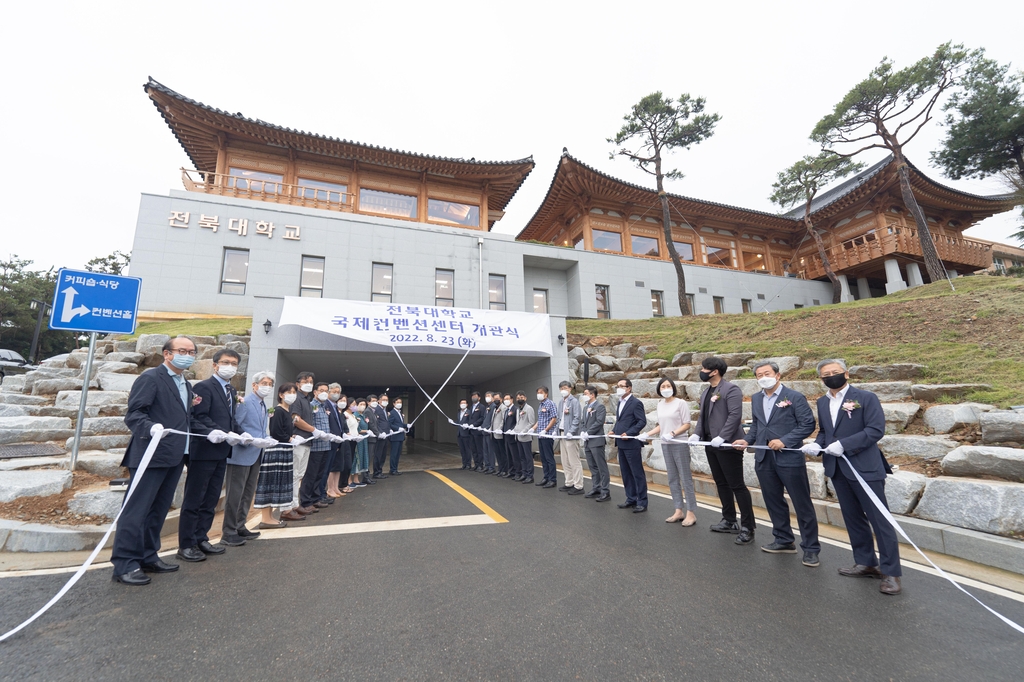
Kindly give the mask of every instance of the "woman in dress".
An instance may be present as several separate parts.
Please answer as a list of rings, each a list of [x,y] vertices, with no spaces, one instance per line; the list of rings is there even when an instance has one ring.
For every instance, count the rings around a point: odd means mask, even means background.
[[[696,523],[696,504],[693,479],[690,464],[690,455],[689,444],[682,442],[666,442],[666,439],[683,440],[683,436],[690,428],[690,407],[686,401],[677,397],[677,390],[674,381],[664,377],[658,382],[657,390],[661,398],[657,406],[658,425],[644,434],[649,438],[660,433],[662,440],[661,447],[665,460],[671,494],[675,508],[674,514],[665,520],[669,523],[682,522],[683,526],[690,527]],[[683,511],[684,501],[686,506],[685,516]]]
[[[353,440],[347,440],[342,444],[346,453],[346,467],[345,471],[347,475],[347,487],[342,490],[347,493],[353,492],[359,487],[351,474],[352,469],[352,465],[356,457],[357,441]],[[358,409],[357,404],[348,404],[345,409],[340,412],[345,422],[345,431],[347,436],[354,437],[359,436],[358,420],[354,411]],[[351,403],[355,403],[357,401],[353,398]]]
[[[296,401],[297,389],[295,383],[284,383],[278,389],[278,405],[274,408],[270,418],[269,433],[270,437],[279,442],[277,446],[264,450],[253,506],[262,510],[260,529],[282,528],[287,526],[286,521],[298,521],[305,520],[305,516],[292,509],[293,479],[293,459],[291,442],[295,436],[290,406]],[[280,520],[274,518],[273,509],[281,509]]]
[[[373,481],[366,476],[369,466],[368,439],[362,439],[356,445],[351,472],[351,480],[350,485],[356,487],[364,487]],[[365,435],[369,433],[369,424],[365,415],[367,407],[367,402],[365,398],[360,398],[353,409],[357,420],[356,435]]]
[[[355,489],[348,487],[348,475],[351,469],[352,441],[344,441],[338,445],[337,453],[331,463],[328,479],[327,496],[334,498],[340,498]],[[341,423],[344,433],[348,434],[350,429],[347,423],[348,407],[348,397],[342,394],[336,402]],[[340,489],[342,471],[346,476],[346,485],[345,489]]]

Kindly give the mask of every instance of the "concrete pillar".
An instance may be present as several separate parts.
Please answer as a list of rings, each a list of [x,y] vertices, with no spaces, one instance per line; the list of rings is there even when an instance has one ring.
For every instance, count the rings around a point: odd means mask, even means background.
[[[906,289],[908,284],[903,280],[898,261],[890,258],[885,260],[884,264],[887,281],[886,282],[886,293],[889,294]]]
[[[911,288],[923,285],[923,279],[919,264],[915,262],[911,262],[906,265],[907,277],[908,286]]]
[[[861,277],[857,278],[858,296],[858,300],[868,299],[872,298],[872,293],[867,278]]]
[[[954,279],[958,277],[958,271],[954,269],[947,269],[947,277],[950,279]]]
[[[850,289],[848,277],[841,274],[837,276],[841,286],[841,302],[848,302],[854,300]]]

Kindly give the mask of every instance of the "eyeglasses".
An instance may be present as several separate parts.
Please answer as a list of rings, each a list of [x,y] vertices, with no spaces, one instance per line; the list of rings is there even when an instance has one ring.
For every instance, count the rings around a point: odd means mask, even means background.
[[[830,372],[822,372],[820,376],[822,378],[826,378],[832,376],[840,375],[844,375],[846,371],[840,370],[836,371]]]
[[[170,352],[180,355],[185,355],[194,356],[198,355],[196,350],[178,349],[170,349]]]

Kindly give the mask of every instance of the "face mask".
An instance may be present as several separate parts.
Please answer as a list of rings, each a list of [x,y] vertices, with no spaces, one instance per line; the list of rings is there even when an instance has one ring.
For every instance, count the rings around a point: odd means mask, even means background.
[[[317,399],[321,402],[326,402],[328,398],[328,393],[324,392],[322,392],[316,395]]]
[[[564,390],[560,391],[560,393],[563,398],[567,398],[570,394],[571,393],[567,390]]]
[[[517,404],[521,407],[525,405],[526,404],[526,400],[524,399],[519,399],[518,401],[517,399]]]
[[[581,395],[580,401],[584,404],[589,403],[590,399],[585,393],[582,397]]]
[[[394,408],[397,410],[401,410],[402,406],[402,403],[395,403]]]
[[[616,395],[620,397],[624,396],[626,393],[626,389],[623,387],[617,387],[616,390]]]
[[[463,410],[467,409],[467,404],[465,403],[461,403],[460,405],[460,409]]]
[[[773,388],[777,382],[777,377],[765,376],[758,379],[757,380],[758,385],[763,389],[767,390]]]
[[[542,393],[537,393],[536,397],[539,402],[543,402],[546,398],[546,395]]]
[[[478,403],[479,402],[479,398],[474,398],[473,397],[472,402],[474,405]]]
[[[297,395],[293,393],[289,393],[284,395],[284,401],[286,405],[291,405],[296,401]]]
[[[699,373],[699,377],[702,382],[708,382],[711,377],[711,373],[705,370],[701,370]]]
[[[268,397],[272,392],[272,388],[273,387],[269,386],[262,385],[257,387],[256,393],[262,398]]]
[[[357,413],[361,412],[362,408],[361,407],[357,405],[353,405],[351,409],[352,413]]]
[[[844,374],[837,374],[822,379],[823,382],[828,388],[836,390],[841,388],[848,382]]]
[[[381,406],[386,407],[388,406],[389,402],[386,400],[380,402]]]
[[[330,399],[335,402],[338,402],[340,398],[340,394],[338,393],[334,393],[330,394]]]
[[[503,403],[506,407],[510,407],[512,405],[512,401],[510,400],[504,400]]]
[[[672,389],[665,388],[660,391],[661,395],[665,398],[673,397],[673,393]]]
[[[175,354],[170,363],[176,368],[184,370],[191,367],[195,360],[195,356]]]
[[[493,401],[493,398],[491,397],[486,397],[485,400],[486,403],[489,404]]]
[[[300,384],[300,390],[305,393],[308,393],[313,390],[313,385],[310,383]]]
[[[378,405],[377,401],[371,401],[370,403],[370,407],[373,408],[374,408]]]
[[[347,407],[347,402],[345,401],[338,401],[338,408],[341,410],[345,410]]]
[[[230,380],[237,372],[237,366],[233,365],[218,365],[218,375],[222,378],[226,380]]]

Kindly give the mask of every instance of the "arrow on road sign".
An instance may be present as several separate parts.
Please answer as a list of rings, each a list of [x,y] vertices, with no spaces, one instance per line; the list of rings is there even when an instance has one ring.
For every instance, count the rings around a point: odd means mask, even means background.
[[[77,290],[70,286],[61,292],[65,295],[61,317],[61,322],[65,323],[70,321],[78,315],[90,314],[90,308],[84,305],[74,309],[74,297],[78,294]]]

